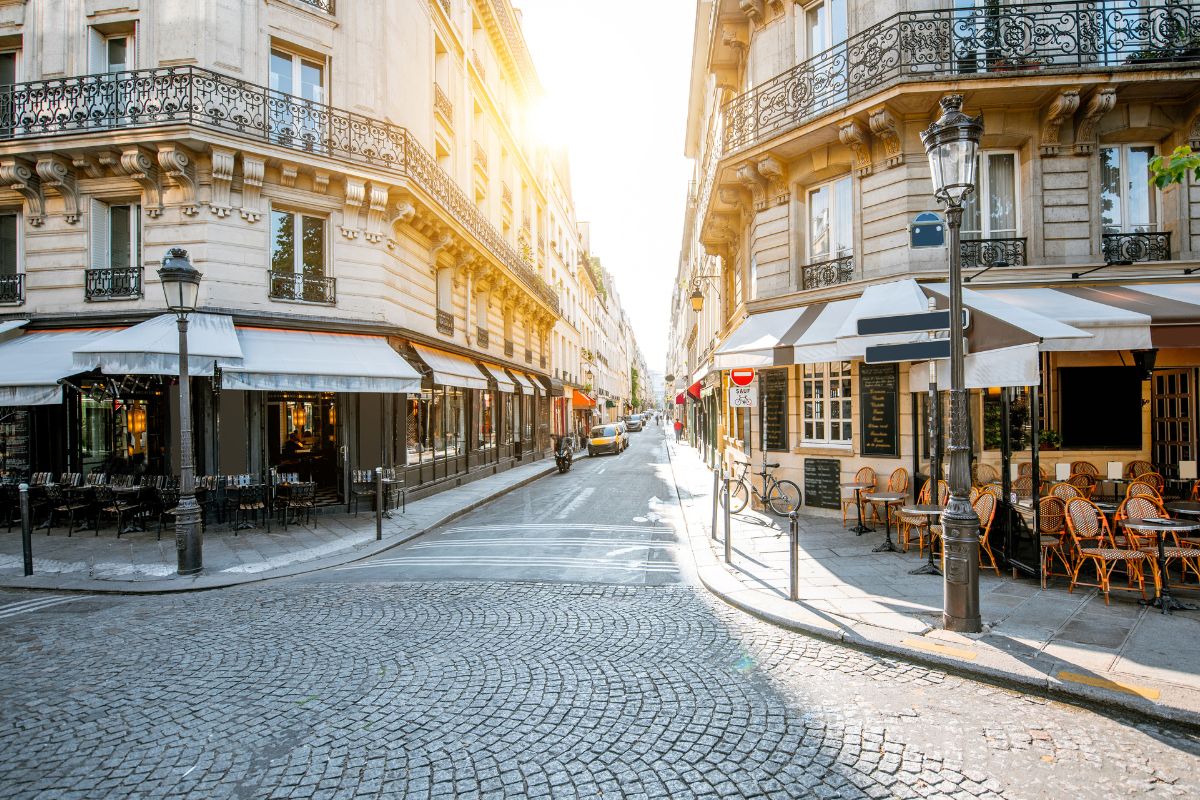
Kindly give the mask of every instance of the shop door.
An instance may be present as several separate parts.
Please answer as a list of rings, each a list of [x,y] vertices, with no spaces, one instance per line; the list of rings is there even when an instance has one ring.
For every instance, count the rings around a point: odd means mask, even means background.
[[[339,501],[340,469],[338,422],[339,410],[336,395],[315,393],[270,393],[268,397],[266,422],[268,465],[279,473],[296,474],[300,481],[311,481],[317,483],[318,503],[333,504]]]
[[[1197,399],[1195,389],[1196,371],[1191,369],[1176,370],[1156,370],[1153,374],[1152,424],[1152,461],[1166,475],[1176,475],[1179,461],[1197,459],[1196,427],[1197,415]]]

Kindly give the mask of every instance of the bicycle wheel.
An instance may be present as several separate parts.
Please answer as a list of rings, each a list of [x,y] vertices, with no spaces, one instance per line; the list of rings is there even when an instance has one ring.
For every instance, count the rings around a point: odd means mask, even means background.
[[[801,494],[798,485],[789,480],[779,480],[773,484],[768,494],[767,501],[771,509],[778,515],[786,515],[800,508]]]
[[[746,507],[749,497],[747,489],[744,482],[739,481],[731,485],[729,495],[729,509],[730,513],[739,513]],[[719,493],[719,501],[723,508],[725,504],[725,494],[723,488]]]

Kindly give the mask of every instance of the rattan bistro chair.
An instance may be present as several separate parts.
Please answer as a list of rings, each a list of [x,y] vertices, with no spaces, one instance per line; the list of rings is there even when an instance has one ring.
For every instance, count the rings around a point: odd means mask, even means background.
[[[1090,499],[1094,493],[1097,482],[1096,477],[1085,473],[1078,473],[1070,475],[1066,482],[1078,489],[1081,496],[1086,499]]]
[[[1129,478],[1136,479],[1147,473],[1155,471],[1153,464],[1151,462],[1143,460],[1134,460],[1129,463],[1126,469],[1126,474]]]
[[[1130,482],[1126,490],[1126,498],[1137,496],[1145,496],[1153,498],[1156,501],[1161,503],[1161,494],[1151,483],[1138,480]]]
[[[869,484],[873,487],[875,486],[877,479],[874,469],[870,467],[862,467],[855,473],[854,483]],[[843,519],[843,528],[847,523],[847,518],[848,510],[856,505],[856,492],[853,490],[843,490],[849,494],[843,494],[841,501],[841,507]],[[862,493],[868,493],[873,489],[865,489]]]
[[[1061,498],[1054,496],[1047,496],[1039,500],[1039,539],[1041,556],[1040,567],[1042,587],[1046,589],[1048,577],[1058,576],[1072,578],[1072,566],[1066,542],[1065,502]],[[1065,570],[1060,573],[1053,572],[1055,559]]]
[[[1090,476],[1094,478],[1098,478],[1100,474],[1099,469],[1089,461],[1072,461],[1069,468],[1072,475],[1078,474]]]
[[[1078,497],[1084,497],[1084,494],[1074,485],[1066,482],[1063,482],[1052,485],[1048,492],[1049,496],[1057,497],[1062,500],[1064,504],[1071,499]]]
[[[1148,496],[1132,496],[1123,501],[1114,518],[1118,522],[1129,519],[1168,519],[1169,515],[1161,503]],[[1170,545],[1164,540],[1164,565],[1168,570],[1172,562],[1179,562],[1185,578],[1189,570],[1200,576],[1200,549],[1189,547],[1181,547],[1178,535],[1173,532],[1163,532],[1162,536],[1169,536]],[[1143,551],[1156,558],[1158,550],[1155,538],[1146,534],[1134,527],[1122,526],[1129,548]]]
[[[894,470],[889,477],[886,491],[890,493],[903,493],[908,490],[909,478],[907,470],[901,467]],[[885,518],[880,516],[881,507],[885,516],[889,513],[890,506],[882,501],[870,501],[872,516],[875,522],[883,522]]]
[[[1066,512],[1067,528],[1076,560],[1072,572],[1068,591],[1072,592],[1076,585],[1093,586],[1100,588],[1108,605],[1112,574],[1118,565],[1124,565],[1132,582],[1136,580],[1140,592],[1145,599],[1144,568],[1148,563],[1156,586],[1158,582],[1157,568],[1153,559],[1140,550],[1118,548],[1115,544],[1107,520],[1099,509],[1090,501],[1076,497],[1067,503]],[[1087,563],[1095,568],[1097,583],[1084,583],[1079,580],[1079,574]]]
[[[975,484],[980,487],[999,482],[1000,478],[999,471],[994,465],[988,464],[977,464],[975,471]]]

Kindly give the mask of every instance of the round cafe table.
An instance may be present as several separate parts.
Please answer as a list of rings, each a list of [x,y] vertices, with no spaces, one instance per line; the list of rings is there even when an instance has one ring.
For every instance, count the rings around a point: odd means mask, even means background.
[[[1165,508],[1173,513],[1190,517],[1200,519],[1200,502],[1192,501],[1178,501],[1165,504]]]
[[[923,574],[936,575],[942,575],[941,571],[934,562],[932,544],[932,528],[935,518],[939,518],[944,511],[944,507],[936,504],[915,504],[902,506],[898,509],[902,514],[926,516],[930,530],[929,554],[927,563],[916,569],[910,571],[909,574],[919,575]]]
[[[1147,604],[1160,608],[1163,614],[1178,610],[1197,610],[1197,606],[1183,603],[1174,599],[1170,593],[1163,538],[1165,534],[1172,532],[1182,533],[1200,530],[1200,522],[1188,522],[1179,520],[1159,519],[1135,519],[1122,520],[1123,526],[1155,536],[1157,547],[1157,564],[1160,577],[1159,588],[1155,598]]]
[[[903,502],[908,496],[904,493],[882,492],[865,494],[866,500],[885,504],[885,514],[886,536],[884,542],[873,548],[872,552],[900,552],[891,539],[890,515],[892,506]]]
[[[854,491],[857,514],[857,525],[850,529],[858,535],[873,532],[875,530],[864,525],[862,509],[862,491],[875,488],[873,483],[851,482],[840,483],[841,488],[846,489],[851,489]]]

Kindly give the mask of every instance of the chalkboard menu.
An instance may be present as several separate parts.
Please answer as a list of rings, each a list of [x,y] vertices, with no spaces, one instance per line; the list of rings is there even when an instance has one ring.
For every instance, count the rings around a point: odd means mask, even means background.
[[[762,394],[763,401],[762,416],[764,423],[764,433],[765,449],[769,451],[788,451],[788,441],[787,419],[788,413],[788,369],[773,369],[761,371]]]
[[[806,505],[815,507],[836,509],[840,508],[841,492],[841,479],[840,460],[834,459],[806,458],[804,464],[804,496]]]
[[[898,364],[861,364],[859,374],[859,384],[861,435],[861,455],[899,458]]]

